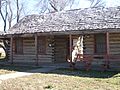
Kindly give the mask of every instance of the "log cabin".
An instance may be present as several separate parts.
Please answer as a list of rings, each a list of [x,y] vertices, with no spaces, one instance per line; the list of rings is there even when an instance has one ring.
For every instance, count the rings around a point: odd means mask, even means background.
[[[6,33],[5,33],[4,37],[10,38],[10,53],[9,62],[14,63],[16,62],[21,63],[21,62],[26,63],[32,63],[38,65],[40,64],[38,63],[57,63],[66,62],[69,56],[71,60],[72,47],[75,41],[78,37],[82,37],[83,39],[82,44],[83,52],[82,57],[80,61],[84,61],[86,62],[85,66],[88,68],[94,65],[102,67],[106,69],[107,68],[114,68],[118,70],[120,66],[120,7],[111,7],[107,8],[99,7],[97,8],[92,8],[78,9],[59,12],[43,14],[41,15],[30,15],[26,16],[22,19],[16,24]]]

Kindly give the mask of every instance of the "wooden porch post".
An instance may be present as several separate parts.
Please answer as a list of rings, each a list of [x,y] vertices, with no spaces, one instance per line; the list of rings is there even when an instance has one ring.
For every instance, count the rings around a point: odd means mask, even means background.
[[[72,62],[72,35],[70,33],[69,38],[70,51],[69,54],[70,52],[70,65]]]
[[[35,36],[35,51],[36,61],[36,65],[38,65],[38,37],[36,33]]]
[[[109,32],[106,33],[106,37],[107,41],[106,39],[107,45],[107,54],[109,55],[110,54],[109,50],[110,52],[109,47]]]
[[[105,59],[107,59],[106,64],[107,62],[107,67],[109,67],[109,57],[110,53],[109,42],[109,32],[107,32],[106,35],[106,46],[107,50],[106,48],[107,52],[106,50],[107,57],[106,55],[107,58]]]
[[[10,41],[10,59],[12,65],[13,63],[13,36],[11,36]]]

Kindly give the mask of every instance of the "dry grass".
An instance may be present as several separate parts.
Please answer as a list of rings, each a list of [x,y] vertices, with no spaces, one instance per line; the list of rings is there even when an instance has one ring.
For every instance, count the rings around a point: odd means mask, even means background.
[[[0,69],[0,75],[11,73],[15,72],[16,71],[10,70]]]
[[[89,71],[90,72],[82,71],[78,70],[74,71],[62,69],[60,69],[52,72],[46,73],[37,74],[30,76],[15,79],[11,79],[4,81],[2,81],[0,85],[0,90],[119,90],[120,84],[120,73],[114,72],[105,72]]]

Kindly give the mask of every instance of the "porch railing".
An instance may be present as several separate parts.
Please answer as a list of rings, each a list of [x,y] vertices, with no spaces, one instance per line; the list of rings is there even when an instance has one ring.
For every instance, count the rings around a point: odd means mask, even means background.
[[[110,64],[114,62],[117,63],[119,62],[120,64],[120,55],[111,55],[113,54],[109,55],[105,54],[101,55],[99,53],[99,55],[85,54],[79,54],[78,56],[78,60],[83,61],[85,64],[85,69],[87,70],[91,69],[91,67],[92,63],[96,56],[97,57],[103,57],[103,62],[102,60],[103,64],[102,62],[101,67],[103,70],[106,70],[110,68]]]

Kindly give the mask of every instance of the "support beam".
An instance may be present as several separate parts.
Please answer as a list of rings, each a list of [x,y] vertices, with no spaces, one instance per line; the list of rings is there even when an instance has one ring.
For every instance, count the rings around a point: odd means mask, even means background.
[[[11,35],[10,42],[10,59],[12,65],[13,63],[13,37]]]
[[[72,35],[70,33],[69,38],[70,51],[69,54],[70,52],[70,63],[72,63]]]
[[[38,65],[38,37],[36,33],[35,36],[35,49],[36,61],[36,65]]]
[[[109,41],[109,32],[107,32],[106,35],[106,41],[107,45],[106,43],[107,51],[108,56],[110,54]]]
[[[107,59],[106,64],[107,64],[107,68],[109,68],[109,57],[110,53],[109,40],[109,32],[107,32],[106,35],[106,48],[107,52],[106,50],[107,57],[106,55]]]

